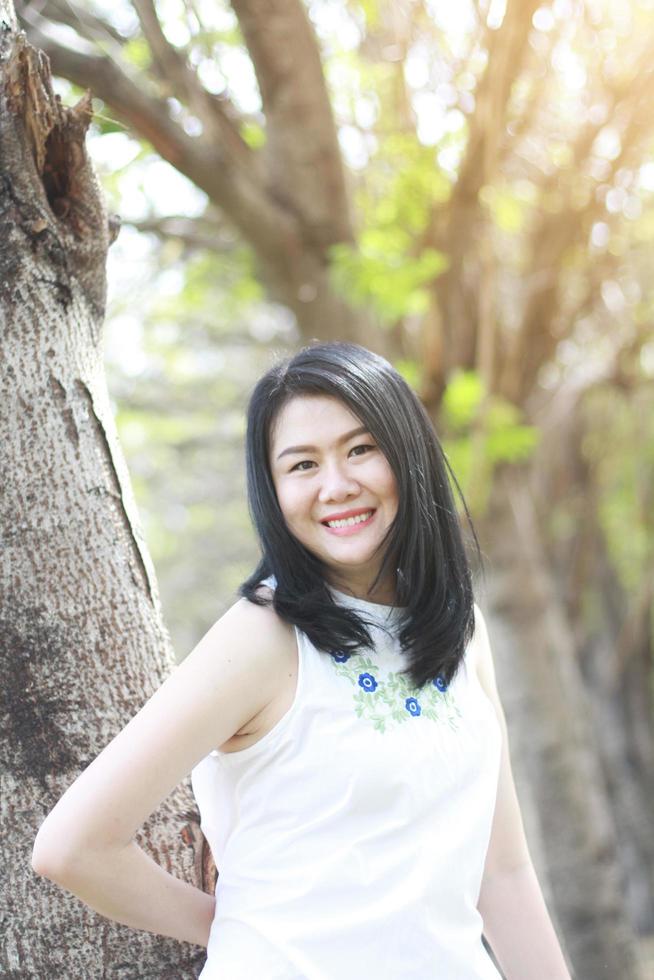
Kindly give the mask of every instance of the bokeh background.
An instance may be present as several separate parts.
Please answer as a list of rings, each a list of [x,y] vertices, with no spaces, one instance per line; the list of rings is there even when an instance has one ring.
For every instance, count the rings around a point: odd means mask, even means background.
[[[653,976],[654,896],[653,596],[654,592],[654,276],[654,2],[650,0],[527,0],[443,3],[425,0],[277,0],[268,4],[210,0],[35,0],[16,4],[23,28],[51,60],[62,101],[72,105],[89,86],[96,110],[89,146],[110,205],[124,224],[110,255],[105,350],[109,389],[170,631],[180,660],[234,599],[234,591],[259,556],[245,501],[244,410],[254,380],[277,358],[314,339],[353,339],[387,356],[415,388],[432,416],[478,528],[488,567],[479,595],[486,602],[521,799],[548,898],[579,978],[606,976],[604,947],[623,950],[623,977]]]

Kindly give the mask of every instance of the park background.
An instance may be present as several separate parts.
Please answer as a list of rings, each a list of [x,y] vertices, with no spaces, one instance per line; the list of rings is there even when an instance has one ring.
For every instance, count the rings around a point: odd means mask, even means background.
[[[227,607],[259,555],[247,512],[243,455],[244,409],[253,382],[275,359],[314,339],[353,339],[387,356],[419,393],[435,424],[473,515],[488,567],[479,600],[486,611],[510,733],[515,774],[535,861],[562,942],[579,980],[651,976],[654,929],[653,593],[654,589],[654,347],[651,245],[654,226],[654,4],[648,0],[564,0],[443,4],[418,0],[344,2],[152,0],[17,2],[18,21],[32,44],[49,56],[62,103],[72,108],[90,88],[94,114],[86,142],[110,209],[123,223],[109,251],[106,326],[92,346],[105,365],[109,400],[103,410],[97,373],[93,415],[103,432],[96,494],[70,489],[62,508],[80,507],[95,528],[110,517],[115,530],[112,598],[130,607],[129,627],[107,629],[99,605],[96,624],[105,668],[88,698],[104,716],[79,752],[53,758],[23,843],[76,771],[133,714],[175,657],[180,660]],[[103,924],[103,961],[90,938],[93,920],[51,890],[45,922],[83,932],[60,955],[78,955],[76,976],[116,976],[123,952],[193,974],[198,958],[180,961],[177,945]],[[56,566],[36,551],[51,577],[40,602],[76,625],[72,583],[97,591],[107,582],[90,559],[81,571],[71,546]],[[164,839],[180,811],[179,798],[154,819],[143,843]],[[90,722],[59,707],[55,725],[77,744]],[[46,886],[23,872],[26,908],[38,910]],[[51,963],[51,934],[45,928],[24,957]],[[56,220],[67,221],[67,188],[47,189]],[[198,864],[169,850],[169,865],[194,880]],[[80,421],[84,399],[64,383],[66,411]],[[99,435],[97,430],[81,439],[76,452],[90,464]],[[110,678],[123,671],[130,697],[112,701]],[[202,852],[187,790],[184,798],[194,855]],[[80,634],[80,659],[93,664],[88,625]],[[145,599],[133,566],[135,553],[148,570]],[[56,458],[61,472],[73,464],[74,456]]]

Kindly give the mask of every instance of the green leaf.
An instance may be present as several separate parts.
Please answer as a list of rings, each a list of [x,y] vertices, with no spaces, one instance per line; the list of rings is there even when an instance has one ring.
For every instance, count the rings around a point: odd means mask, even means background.
[[[421,368],[417,361],[407,359],[403,359],[395,362],[394,367],[415,392],[419,389],[421,382]]]
[[[535,427],[527,426],[510,426],[489,434],[486,445],[487,451],[493,462],[517,462],[530,458],[538,444],[540,433]]]
[[[127,41],[121,48],[121,52],[126,61],[140,70],[144,70],[149,68],[152,62],[150,48],[143,36],[139,35]]]
[[[464,428],[472,423],[476,415],[483,396],[483,384],[477,372],[459,370],[453,373],[448,383],[443,396],[442,406],[446,423],[454,429]]]

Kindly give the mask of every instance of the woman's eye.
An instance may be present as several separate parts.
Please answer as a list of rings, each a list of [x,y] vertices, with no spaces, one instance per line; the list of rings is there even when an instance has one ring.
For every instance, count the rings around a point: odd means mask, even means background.
[[[312,465],[313,461],[307,460],[303,460],[294,465],[289,472],[297,471],[304,472],[306,471],[304,464]],[[352,448],[351,453],[355,453],[355,450],[374,450],[376,446],[368,444],[361,444]],[[357,451],[356,455],[365,455],[365,453],[358,453]]]

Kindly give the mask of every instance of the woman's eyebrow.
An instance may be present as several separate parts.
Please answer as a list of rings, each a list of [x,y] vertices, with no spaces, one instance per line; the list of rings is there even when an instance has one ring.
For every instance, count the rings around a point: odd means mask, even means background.
[[[318,447],[311,445],[301,445],[286,448],[277,456],[277,460],[286,455],[297,453],[312,452],[318,452]],[[370,432],[365,426],[361,426],[344,434],[336,440],[336,445],[341,445],[356,435]]]

